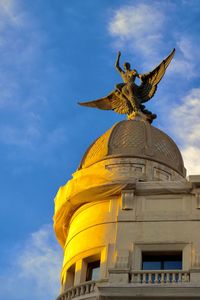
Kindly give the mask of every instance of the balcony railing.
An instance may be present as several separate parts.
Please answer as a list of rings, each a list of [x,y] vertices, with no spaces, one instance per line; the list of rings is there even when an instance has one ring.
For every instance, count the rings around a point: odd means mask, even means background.
[[[129,275],[129,283],[138,285],[153,285],[158,284],[162,285],[169,284],[173,284],[186,283],[190,282],[190,273],[189,271],[177,270],[141,270],[135,271],[137,270],[134,270],[127,272]],[[79,285],[69,288],[58,297],[57,300],[70,300],[77,297],[84,295],[87,295],[95,292],[96,290],[96,283],[98,283],[99,282],[92,281],[88,281]],[[112,271],[112,273],[116,273],[115,272]],[[120,273],[118,272],[117,272],[118,275]]]
[[[178,270],[143,270],[135,271],[133,270],[130,275],[130,282],[132,283],[145,284],[163,284],[174,283],[174,284],[178,283],[189,282],[190,280],[190,274],[188,271]]]
[[[88,281],[76,286],[68,289],[57,298],[57,300],[70,300],[76,297],[88,294],[95,292],[95,286],[96,282],[94,281]]]

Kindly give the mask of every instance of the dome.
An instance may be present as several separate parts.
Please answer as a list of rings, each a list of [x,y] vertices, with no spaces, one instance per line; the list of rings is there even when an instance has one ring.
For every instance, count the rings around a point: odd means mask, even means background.
[[[162,164],[177,172],[182,176],[185,176],[185,170],[181,154],[178,148],[172,139],[165,133],[143,120],[125,120],[117,123],[96,140],[87,150],[80,164],[79,169],[87,168],[97,162],[115,157],[134,157],[154,161]]]

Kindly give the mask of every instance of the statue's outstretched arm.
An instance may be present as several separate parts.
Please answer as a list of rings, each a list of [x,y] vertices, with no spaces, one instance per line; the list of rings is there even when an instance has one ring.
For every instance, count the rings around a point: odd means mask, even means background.
[[[121,56],[121,52],[119,50],[118,54],[117,59],[115,63],[115,66],[119,73],[124,73],[119,64],[120,56]]]

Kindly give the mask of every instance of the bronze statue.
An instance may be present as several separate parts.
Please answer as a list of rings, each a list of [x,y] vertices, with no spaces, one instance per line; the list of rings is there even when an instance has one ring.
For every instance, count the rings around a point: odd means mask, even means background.
[[[124,64],[124,70],[120,67],[119,62],[121,54],[119,51],[115,65],[121,76],[124,82],[116,85],[116,89],[107,96],[103,98],[97,100],[86,102],[82,102],[78,104],[85,106],[93,107],[105,110],[113,110],[118,113],[123,114],[127,114],[129,119],[133,119],[137,117],[137,116],[141,116],[147,120],[151,123],[156,117],[156,115],[147,110],[143,104],[151,99],[154,95],[156,91],[158,84],[164,75],[166,70],[172,59],[175,53],[175,49],[173,49],[169,56],[160,63],[155,69],[148,73],[143,74],[139,74],[135,69],[131,70],[130,63],[126,62]],[[135,83],[136,76],[140,79],[141,83],[139,86]]]

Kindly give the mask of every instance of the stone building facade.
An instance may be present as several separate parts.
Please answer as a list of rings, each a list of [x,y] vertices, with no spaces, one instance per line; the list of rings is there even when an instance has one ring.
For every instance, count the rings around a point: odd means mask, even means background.
[[[163,132],[143,120],[120,121],[100,137],[90,146],[83,157],[78,169],[73,175],[72,179],[64,186],[60,188],[55,199],[54,229],[58,240],[64,250],[64,257],[61,275],[61,292],[57,300],[80,299],[166,299],[200,299],[200,175],[186,177],[186,172],[180,151],[172,139]]]

